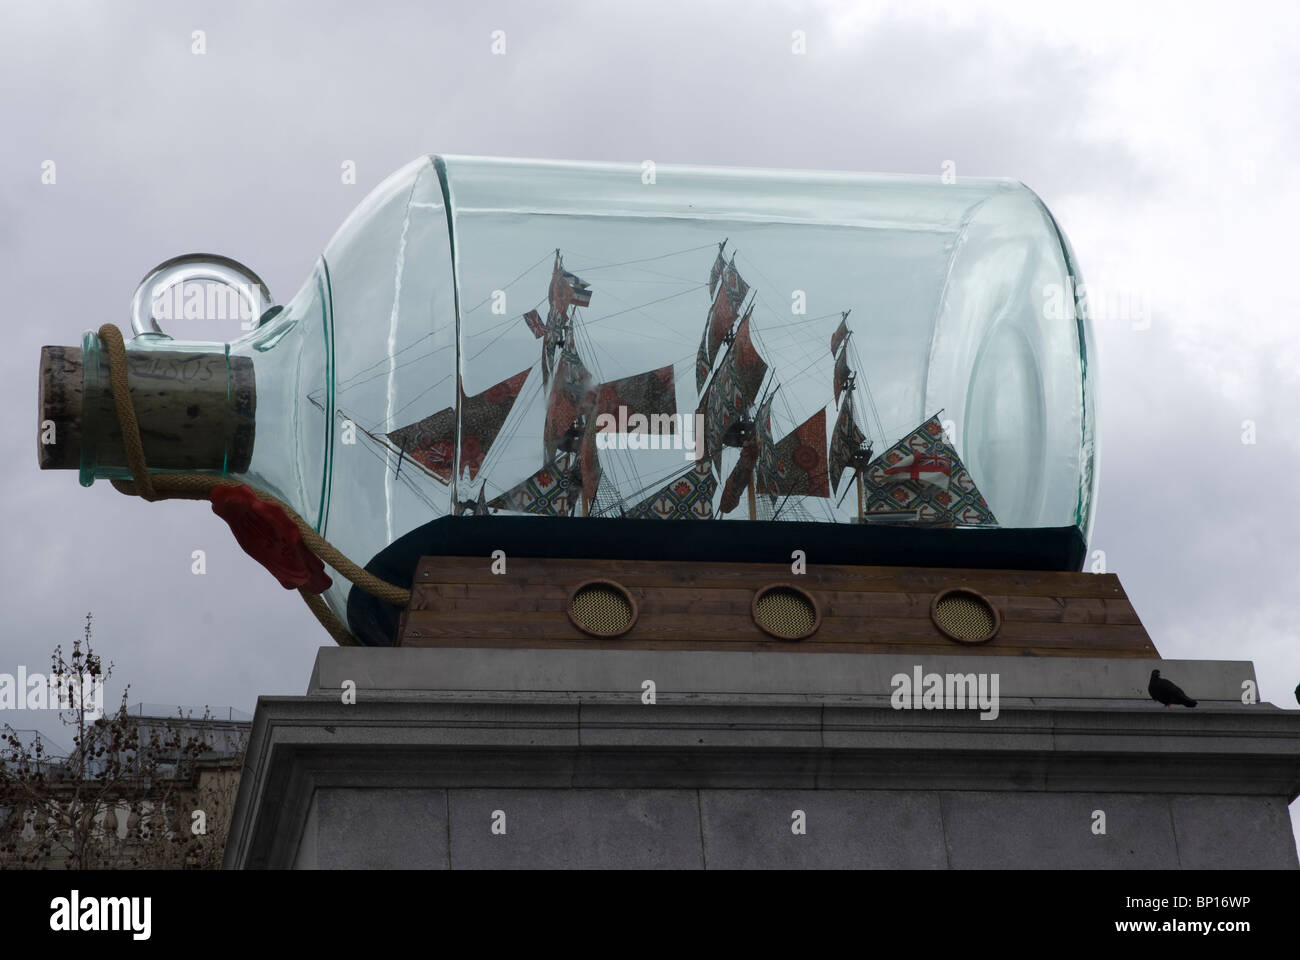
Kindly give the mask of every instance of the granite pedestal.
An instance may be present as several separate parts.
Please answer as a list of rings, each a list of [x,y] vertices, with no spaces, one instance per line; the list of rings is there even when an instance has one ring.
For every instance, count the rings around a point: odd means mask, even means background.
[[[1288,804],[1300,791],[1300,711],[1242,702],[1243,683],[1255,680],[1250,662],[1034,657],[942,657],[693,651],[325,648],[320,651],[306,696],[260,698],[226,854],[227,868],[1145,868],[1297,868]],[[982,718],[980,709],[900,709],[893,677],[914,674],[997,675],[997,716]],[[1146,697],[1147,679],[1155,666],[1200,701],[1196,709],[1160,706]]]

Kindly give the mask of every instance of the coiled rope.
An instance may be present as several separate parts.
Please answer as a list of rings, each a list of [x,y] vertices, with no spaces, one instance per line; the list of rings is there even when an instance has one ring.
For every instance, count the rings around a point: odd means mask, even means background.
[[[128,466],[133,480],[111,480],[112,486],[121,493],[140,497],[149,502],[172,499],[205,500],[213,488],[248,486],[259,499],[278,505],[296,525],[307,548],[351,583],[380,600],[401,607],[408,606],[411,592],[375,576],[352,562],[278,497],[229,477],[184,473],[150,473],[147,467],[138,421],[129,391],[125,345],[117,326],[106,324],[99,327],[98,334],[106,349],[111,390]],[[321,597],[299,588],[299,593],[318,620],[334,640],[341,646],[359,645],[359,641],[329,608]]]

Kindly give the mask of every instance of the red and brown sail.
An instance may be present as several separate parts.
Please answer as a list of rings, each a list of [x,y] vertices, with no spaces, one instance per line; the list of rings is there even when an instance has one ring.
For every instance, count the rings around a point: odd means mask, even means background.
[[[730,330],[749,291],[749,285],[743,280],[735,266],[733,254],[732,261],[719,269],[716,261],[714,267],[717,277],[710,273],[710,289],[713,299],[697,353],[696,372],[696,390],[702,391],[711,371],[719,348]]]
[[[865,437],[853,418],[852,394],[841,407],[832,432],[829,454],[829,476],[832,490],[838,493],[838,484],[845,469],[850,466]]]
[[[461,439],[460,460],[462,472],[468,471],[471,480],[476,478],[484,459],[510,413],[531,371],[526,369],[474,396],[466,396],[461,388]],[[444,481],[449,483],[455,467],[456,410],[449,406],[417,422],[388,433],[387,437],[401,451]]]
[[[706,438],[705,453],[718,465],[720,461],[724,438],[729,428],[743,417],[755,400],[768,370],[768,365],[756,349],[750,334],[751,306],[737,328],[733,342],[717,375],[711,383],[703,402],[706,421]]]
[[[548,460],[559,450],[567,446],[570,429],[586,419],[590,419],[596,403],[596,391],[593,378],[577,352],[573,331],[569,329],[550,387],[544,427],[543,459]]]
[[[777,493],[784,496],[792,495],[828,498],[830,494],[826,453],[826,412],[823,408],[775,444],[775,468]]]
[[[850,311],[843,311],[841,322],[833,333],[830,340],[831,353],[834,357],[839,351],[840,347],[848,337],[850,333],[847,323],[847,318]]]
[[[718,511],[724,516],[738,507],[742,493],[748,488],[753,477],[758,458],[758,442],[756,436],[752,436],[740,447],[740,457],[729,475],[724,487]]]

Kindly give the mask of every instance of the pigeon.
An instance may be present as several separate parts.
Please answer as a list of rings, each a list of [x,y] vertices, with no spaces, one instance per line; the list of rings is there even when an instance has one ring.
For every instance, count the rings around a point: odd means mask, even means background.
[[[1177,685],[1166,679],[1161,678],[1159,670],[1153,670],[1151,676],[1148,687],[1148,692],[1152,699],[1166,706],[1176,703],[1192,708],[1197,707],[1197,701],[1190,699]]]

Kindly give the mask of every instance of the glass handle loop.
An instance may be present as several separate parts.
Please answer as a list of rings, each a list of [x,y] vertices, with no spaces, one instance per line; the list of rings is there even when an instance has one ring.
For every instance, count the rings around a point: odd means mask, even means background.
[[[194,253],[171,258],[150,270],[136,287],[131,304],[131,324],[134,337],[145,334],[166,336],[154,313],[154,301],[174,285],[194,281],[209,281],[223,284],[237,291],[248,304],[253,318],[251,326],[255,328],[260,320],[275,303],[266,285],[255,272],[240,262],[221,255]]]

